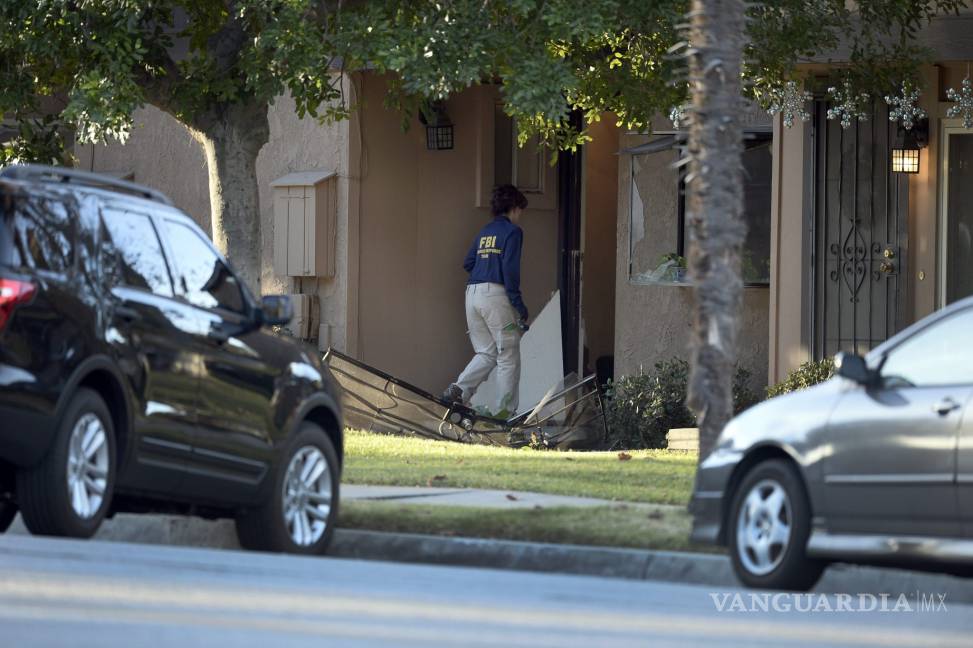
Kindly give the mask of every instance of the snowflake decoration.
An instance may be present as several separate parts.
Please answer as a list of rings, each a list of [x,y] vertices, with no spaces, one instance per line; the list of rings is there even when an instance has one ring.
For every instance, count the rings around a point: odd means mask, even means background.
[[[681,106],[676,106],[670,109],[669,118],[672,123],[674,128],[678,129],[682,128],[685,124],[686,117],[685,112]]]
[[[828,88],[828,92],[832,97],[835,105],[827,110],[827,120],[840,119],[840,124],[843,129],[850,127],[852,118],[862,121],[868,120],[868,114],[864,109],[863,105],[869,101],[869,94],[861,93],[856,96],[853,95],[850,81],[845,81],[841,90],[834,87]]]
[[[952,88],[947,89],[947,96],[950,101],[958,104],[947,109],[947,117],[952,118],[963,116],[963,128],[973,128],[973,88],[971,88],[971,80],[968,75],[962,82],[962,90],[959,92]]]
[[[901,95],[897,96],[886,96],[885,100],[888,105],[894,107],[889,113],[889,121],[896,121],[901,120],[902,126],[905,130],[911,130],[918,120],[926,118],[927,114],[925,110],[915,105],[920,94],[919,88],[910,87],[910,83],[904,82],[901,88]]]
[[[792,127],[796,116],[803,121],[808,121],[811,117],[805,109],[805,104],[812,99],[811,93],[800,89],[796,81],[791,80],[786,82],[782,88],[776,88],[768,91],[769,106],[766,111],[773,116],[779,113],[783,118],[784,125],[788,128]]]

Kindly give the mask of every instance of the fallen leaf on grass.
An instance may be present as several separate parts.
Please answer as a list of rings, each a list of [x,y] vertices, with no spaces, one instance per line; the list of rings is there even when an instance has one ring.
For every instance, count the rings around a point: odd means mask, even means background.
[[[447,475],[436,475],[427,480],[427,485],[431,487],[435,485],[435,482],[439,482],[447,480]]]
[[[618,454],[618,458],[620,461],[624,461],[631,460],[633,456],[625,452],[619,452]]]
[[[518,499],[517,497],[511,494],[507,494],[506,497],[508,500],[513,501],[517,501]]]

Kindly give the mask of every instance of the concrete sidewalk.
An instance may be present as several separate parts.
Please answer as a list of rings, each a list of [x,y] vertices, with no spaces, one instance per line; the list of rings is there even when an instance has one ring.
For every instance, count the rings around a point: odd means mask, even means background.
[[[442,505],[504,509],[607,506],[623,504],[633,507],[643,507],[647,509],[669,508],[673,509],[686,508],[675,505],[644,504],[593,498],[568,496],[509,490],[494,490],[466,488],[410,487],[388,486],[354,485],[342,485],[341,496],[343,501],[353,500],[360,501],[387,501],[412,505]]]
[[[563,507],[586,507],[619,505],[648,510],[685,508],[673,505],[622,502],[603,499],[544,494],[533,492],[463,488],[411,487],[341,484],[341,502],[364,501],[387,502],[405,505],[440,505],[503,510],[508,509],[529,509]],[[233,520],[208,520],[189,516],[119,514],[113,518],[104,521],[95,538],[102,540],[218,548],[238,548]],[[8,532],[12,534],[28,534],[19,515]]]

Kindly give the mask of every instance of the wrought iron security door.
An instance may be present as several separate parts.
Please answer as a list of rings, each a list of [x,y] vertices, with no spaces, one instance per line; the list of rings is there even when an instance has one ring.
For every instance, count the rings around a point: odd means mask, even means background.
[[[826,120],[827,102],[820,101],[815,104],[814,297],[814,353],[817,358],[830,356],[839,351],[867,352],[901,329],[904,323],[907,245],[908,175],[891,172],[890,147],[895,141],[897,124],[888,120],[888,110],[884,103],[875,102],[870,118],[846,129],[841,129],[840,122]]]

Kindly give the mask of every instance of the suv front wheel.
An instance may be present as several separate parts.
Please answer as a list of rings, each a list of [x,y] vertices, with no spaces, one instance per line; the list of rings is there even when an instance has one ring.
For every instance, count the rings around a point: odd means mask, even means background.
[[[26,527],[34,534],[87,538],[95,533],[109,509],[115,478],[115,439],[111,416],[103,399],[93,390],[81,387],[71,399],[59,424],[53,445],[40,463],[31,469],[20,469],[17,474],[17,490],[18,504]]]
[[[269,499],[261,505],[240,513],[235,520],[241,547],[257,550],[305,554],[323,554],[330,542],[337,519],[339,496],[339,465],[333,444],[322,428],[312,422],[304,422],[281,454],[274,470]]]

